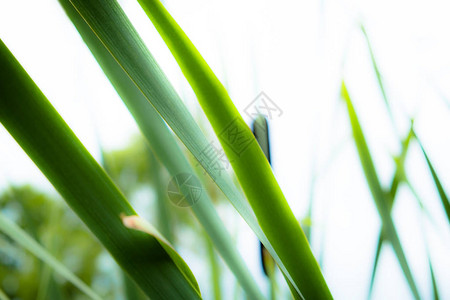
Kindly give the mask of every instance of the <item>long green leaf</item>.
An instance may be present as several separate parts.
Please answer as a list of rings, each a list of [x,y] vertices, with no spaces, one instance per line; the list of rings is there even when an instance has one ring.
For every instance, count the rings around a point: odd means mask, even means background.
[[[346,87],[344,82],[342,82],[341,95],[346,104],[353,134],[355,143],[364,173],[371,193],[382,221],[383,230],[386,237],[390,242],[396,255],[402,269],[415,299],[420,299],[420,297],[411,272],[409,267],[390,213],[390,202],[383,189],[380,182],[365,138],[360,124]]]
[[[437,190],[449,222],[450,222],[450,204],[449,199],[437,174],[422,144],[416,134],[414,134],[415,137],[419,144],[421,148],[431,174]]]
[[[60,262],[50,253],[17,225],[9,220],[2,214],[0,214],[0,231],[7,235],[18,244],[30,252],[35,256],[47,264],[63,277],[74,285],[92,299],[100,300],[102,298],[73,273],[64,265]]]
[[[135,119],[140,129],[149,143],[150,148],[165,166],[172,177],[182,174],[195,174],[193,170],[166,124],[153,107],[99,40],[73,7],[67,0],[60,0],[60,2],[105,73]],[[206,231],[217,249],[250,297],[254,299],[259,299],[263,297],[253,277],[246,266],[244,261],[233,244],[232,239],[215,210],[207,193],[203,191],[192,209],[195,215]],[[191,191],[187,188],[186,195]],[[159,199],[163,201],[167,199]]]
[[[183,299],[200,299],[198,284],[192,274],[183,272],[177,266],[177,262],[165,250],[154,237],[124,227],[120,219],[119,214],[134,215],[134,210],[103,170],[88,152],[39,89],[2,42],[0,42],[0,121],[77,214],[111,254],[119,264],[139,285],[146,294],[154,299],[178,298]]]
[[[273,174],[269,164],[263,152],[255,140],[251,131],[229,97],[227,92],[187,36],[158,0],[143,0],[139,2],[168,46],[194,91],[201,106],[212,126],[230,162],[261,227],[298,288],[305,298],[317,298],[324,299],[331,298],[331,294],[328,288],[303,232],[297,220],[291,210]]]

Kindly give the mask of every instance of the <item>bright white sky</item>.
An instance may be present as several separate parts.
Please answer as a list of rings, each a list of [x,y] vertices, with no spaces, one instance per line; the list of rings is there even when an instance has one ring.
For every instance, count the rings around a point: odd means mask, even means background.
[[[167,0],[166,6],[200,51],[221,80],[225,83],[237,107],[242,111],[262,90],[283,110],[283,114],[271,121],[273,166],[278,179],[296,215],[300,218],[305,214],[310,192],[313,170],[319,172],[315,187],[313,247],[316,254],[324,251],[324,273],[336,299],[362,299],[366,297],[380,221],[365,181],[351,136],[346,110],[338,96],[341,78],[345,78],[373,154],[375,163],[383,184],[388,185],[394,170],[391,156],[400,152],[397,134],[390,122],[371,64],[367,46],[357,23],[363,22],[369,35],[394,113],[398,133],[403,137],[409,128],[409,117],[416,117],[415,128],[431,158],[447,192],[450,193],[450,110],[450,30],[449,5],[447,1],[333,1],[327,0],[307,1]],[[98,158],[98,135],[103,146],[108,149],[118,148],[126,144],[137,129],[132,119],[58,4],[56,0],[0,0],[0,37],[10,49],[92,154]],[[400,189],[394,212],[395,221],[408,259],[421,293],[427,299],[432,298],[422,228],[425,230],[442,298],[450,298],[450,228],[419,148],[414,143],[407,161],[407,173],[433,218],[433,223],[426,219],[420,224],[420,210],[407,188]],[[193,93],[157,32],[134,0],[119,1],[175,87],[196,114],[202,118]],[[34,183],[47,191],[52,187],[4,129],[0,126],[0,187],[10,183]],[[392,250],[385,245],[375,286],[374,299],[410,299],[410,294]],[[256,243],[249,243],[251,234],[242,229],[238,239],[241,251],[247,257],[254,257]],[[195,258],[186,257],[197,276],[202,276]],[[257,256],[248,261],[255,274],[259,272]]]

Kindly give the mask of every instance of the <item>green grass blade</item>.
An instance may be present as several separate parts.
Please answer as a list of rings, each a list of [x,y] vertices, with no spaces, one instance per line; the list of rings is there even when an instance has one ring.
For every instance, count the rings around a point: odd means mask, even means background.
[[[390,242],[396,255],[405,276],[415,299],[420,299],[420,297],[411,272],[409,267],[390,213],[390,206],[389,201],[384,191],[378,178],[368,146],[354,108],[344,82],[342,82],[341,95],[346,104],[348,112],[355,143],[361,163],[364,174],[381,219],[385,236]]]
[[[332,297],[328,288],[303,232],[297,220],[291,210],[275,178],[264,154],[256,142],[251,131],[232,102],[223,86],[185,34],[159,1],[138,1],[145,11],[168,46],[197,96],[199,102],[221,143],[262,229],[286,268],[294,283],[301,291],[304,297],[326,299]]]
[[[135,211],[99,165],[88,152],[39,89],[2,42],[0,43],[0,121],[82,220],[111,254],[119,264],[139,285],[146,294],[154,299],[180,298],[185,299],[199,299],[200,295],[197,283],[188,280],[178,268],[173,259],[154,237],[123,227],[119,214],[134,215]]]
[[[428,258],[429,260],[429,266],[432,283],[433,293],[433,299],[435,300],[439,300],[440,298],[439,293],[435,276],[431,262],[430,258]]]
[[[450,222],[450,204],[449,199],[437,174],[421,142],[418,138],[416,134],[415,137],[419,144],[421,148],[431,174],[437,190],[441,201],[449,222]]]
[[[98,300],[102,299],[101,297],[74,274],[64,265],[60,262],[50,253],[17,225],[9,220],[0,213],[0,231],[7,235],[18,244],[30,252],[49,266],[55,271],[78,288],[92,299]]]
[[[71,5],[66,1],[60,0],[60,2],[105,73],[135,119],[140,129],[149,143],[150,148],[167,169],[172,177],[184,173],[191,174],[195,173],[164,121],[146,98],[111,55]],[[263,297],[254,279],[234,245],[230,236],[214,208],[208,194],[204,191],[192,209],[195,215],[207,232],[218,251],[237,278],[249,296],[255,299],[259,299]],[[177,123],[176,127],[185,129],[193,128],[196,140],[202,139],[207,143],[204,136],[180,101],[178,106],[184,109],[183,116],[180,120],[173,119]],[[158,93],[156,99],[165,100],[166,93],[162,93],[163,97]],[[237,204],[245,202],[236,196],[234,198]],[[257,228],[257,222],[253,221],[253,227]],[[167,95],[177,96],[167,91]],[[251,216],[249,208],[247,215]],[[152,80],[157,77],[148,77]],[[236,195],[237,191],[230,194]],[[126,17],[122,16],[124,22]],[[159,76],[164,77],[161,73]]]
[[[382,235],[380,235],[378,239],[377,246],[375,254],[374,262],[369,286],[368,299],[370,299],[372,294],[373,288],[374,285],[376,272],[380,256],[382,247],[383,245],[384,239]]]
[[[412,123],[411,128],[406,138],[402,142],[402,147],[400,155],[396,159],[396,169],[392,180],[391,185],[386,198],[388,202],[390,213],[392,209],[400,183],[405,180],[404,169],[404,164],[411,140],[413,136]],[[370,281],[369,292],[368,297],[370,298],[372,293],[375,277],[381,251],[382,245],[385,240],[383,233],[383,229],[381,229],[379,234],[374,262]]]
[[[378,85],[382,94],[383,99],[385,103],[391,121],[395,128],[394,116],[393,118],[393,116],[388,99],[384,86],[383,80],[376,61],[369,38],[364,26],[362,25],[361,24],[361,29],[366,40],[368,47],[372,64],[377,80]]]

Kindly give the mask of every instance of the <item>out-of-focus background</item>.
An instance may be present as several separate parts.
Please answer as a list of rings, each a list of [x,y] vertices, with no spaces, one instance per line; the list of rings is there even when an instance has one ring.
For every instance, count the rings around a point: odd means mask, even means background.
[[[450,31],[449,4],[445,1],[332,1],[328,0],[306,1],[168,0],[163,3],[197,47],[229,92],[235,104],[250,124],[243,110],[263,91],[283,113],[269,118],[273,170],[294,212],[302,224],[310,224],[312,248],[335,299],[363,299],[367,297],[380,225],[380,219],[364,177],[352,136],[345,104],[340,98],[341,80],[345,80],[367,139],[383,186],[388,188],[395,170],[394,158],[401,150],[401,141],[408,133],[411,121],[446,191],[450,191]],[[152,159],[134,121],[56,0],[0,0],[0,37],[27,71],[86,147],[97,159],[110,165],[112,176],[131,200],[138,212],[153,222],[157,218],[152,207],[155,202],[155,189],[146,184]],[[0,209],[35,237],[96,290],[114,300],[122,297],[117,284],[121,279],[113,262],[62,200],[51,185],[3,127],[0,127]],[[450,226],[419,144],[412,142],[405,164],[405,171],[424,208],[406,186],[400,186],[392,214],[405,252],[421,295],[426,299],[433,298],[427,250],[432,262],[441,299],[450,299]],[[191,89],[166,46],[136,1],[122,0],[121,5],[173,85],[207,132],[211,131]],[[37,290],[43,298],[40,261],[0,236],[0,287],[22,299],[33,299]],[[173,207],[176,218],[176,246],[197,277],[205,299],[212,298],[209,270],[204,260],[206,249],[199,226],[187,209]],[[218,211],[261,287],[268,286],[260,265],[258,240],[224,198],[217,193]],[[382,249],[372,299],[408,299],[412,297],[391,245],[385,244]],[[227,267],[221,262],[224,299],[242,295]],[[385,89],[390,108],[389,112],[377,81],[368,44],[360,25],[365,28]],[[74,287],[53,275],[54,284],[63,286],[62,296],[81,297]],[[306,218],[312,198],[312,218]],[[163,185],[170,180],[163,171]]]

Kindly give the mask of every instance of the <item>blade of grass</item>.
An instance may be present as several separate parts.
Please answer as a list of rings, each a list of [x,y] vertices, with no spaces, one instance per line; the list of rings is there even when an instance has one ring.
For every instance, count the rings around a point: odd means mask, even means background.
[[[274,176],[263,152],[255,141],[253,135],[229,97],[227,92],[189,39],[159,1],[144,1],[139,2],[168,46],[194,91],[201,106],[219,139],[261,227],[286,268],[294,283],[306,298],[316,298],[327,299],[332,297],[328,288],[303,232],[297,220],[291,210]]]
[[[173,259],[159,243],[157,238],[125,228],[118,216],[122,213],[129,215],[135,214],[134,210],[103,170],[88,152],[39,89],[2,42],[0,43],[0,121],[77,214],[111,254],[119,264],[139,285],[146,294],[155,299],[179,298],[188,299],[200,299],[200,294],[198,285],[191,273],[182,272],[178,267],[179,261]]]
[[[414,135],[415,138],[419,144],[426,161],[434,182],[440,198],[442,204],[448,219],[448,220],[450,224],[450,204],[449,199],[437,174],[434,167],[433,166],[420,140],[414,132]]]
[[[413,295],[415,299],[420,299],[420,297],[404,253],[394,224],[390,214],[390,202],[383,189],[380,182],[366,141],[360,124],[346,87],[343,80],[341,90],[341,96],[346,104],[348,112],[355,143],[361,163],[362,168],[371,193],[375,203],[382,222],[383,230],[386,237],[390,242],[396,255]]]
[[[167,196],[165,188],[166,186],[162,180],[161,176],[162,168],[161,164],[153,153],[149,148],[148,153],[150,157],[150,161],[152,168],[152,179],[153,187],[156,191],[157,198],[158,222],[161,233],[166,237],[169,242],[173,243],[175,237],[173,229],[173,217],[171,213]]]
[[[392,180],[391,185],[386,197],[388,201],[389,211],[392,211],[393,206],[400,183],[405,180],[404,169],[404,165],[407,153],[409,148],[410,142],[413,136],[412,123],[411,128],[406,138],[402,142],[402,147],[400,155],[396,159],[396,169]],[[382,245],[385,240],[383,233],[383,227],[379,232],[377,245],[374,262],[371,276],[369,289],[368,298],[370,298],[372,294],[373,286],[382,246]]]
[[[146,98],[98,39],[68,1],[60,0],[61,4],[95,57],[105,73],[135,119],[140,129],[147,140],[151,149],[167,169],[172,177],[182,173],[195,174],[193,170],[164,121]],[[224,260],[238,279],[249,296],[255,299],[259,299],[263,297],[256,283],[234,245],[230,236],[214,208],[207,192],[202,192],[198,201],[191,209],[208,234]],[[206,141],[187,110],[183,114],[186,118],[181,118],[180,122],[187,121],[184,125],[176,123],[184,128],[194,128],[194,137],[198,140],[202,137]],[[250,209],[241,209],[247,211],[244,215],[251,216]],[[244,201],[235,196],[238,205]],[[257,226],[255,220],[253,228]],[[185,193],[191,192],[188,188]],[[183,108],[180,101],[179,107]],[[236,196],[236,191],[231,193]],[[157,99],[165,99],[158,96]],[[153,79],[158,77],[149,77]]]
[[[429,262],[430,276],[431,274],[432,283],[433,295],[433,299],[438,300],[440,299],[439,293],[435,276],[431,262],[430,258],[428,257]]]
[[[375,58],[369,38],[364,26],[363,27],[362,23],[360,27],[366,40],[368,47],[372,64],[377,80],[378,85],[382,94],[383,99],[385,103],[392,125],[393,125],[394,129],[396,129],[396,127],[394,119],[388,98],[385,90],[383,81],[382,76],[379,70],[378,65]]]
[[[30,252],[35,256],[44,262],[72,284],[78,288],[90,298],[97,300],[103,299],[94,291],[75,275],[64,265],[60,262],[50,253],[18,226],[0,213],[0,230],[7,235],[18,244]]]

